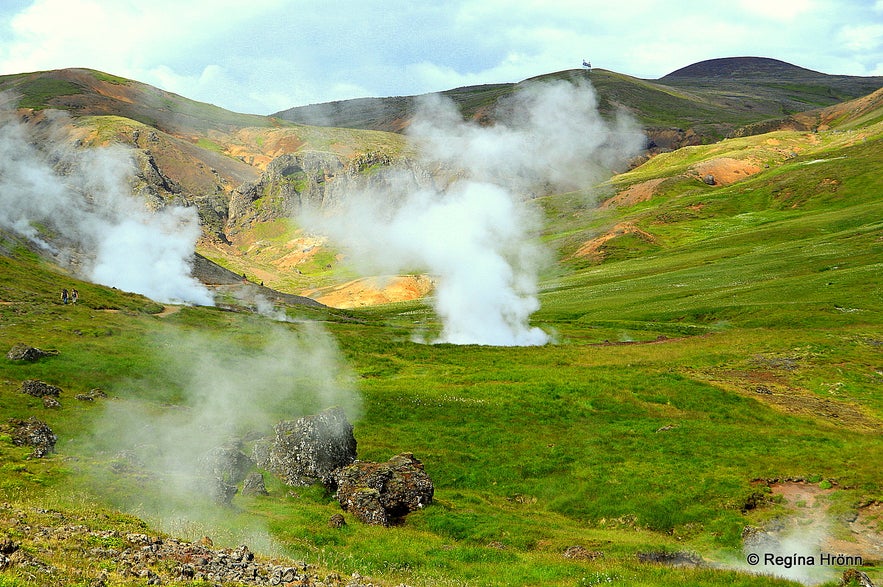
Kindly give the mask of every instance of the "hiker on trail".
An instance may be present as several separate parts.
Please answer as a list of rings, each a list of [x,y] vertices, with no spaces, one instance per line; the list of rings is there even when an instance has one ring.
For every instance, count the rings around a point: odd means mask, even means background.
[[[63,287],[61,295],[61,299],[63,304],[67,304],[68,302],[68,291],[65,287],[64,289]]]
[[[76,289],[72,289],[71,292],[71,303],[76,303],[78,300],[78,290]]]

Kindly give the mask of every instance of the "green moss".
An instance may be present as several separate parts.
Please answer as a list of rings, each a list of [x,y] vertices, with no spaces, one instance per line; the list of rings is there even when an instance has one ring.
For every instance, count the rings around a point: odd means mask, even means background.
[[[15,86],[16,91],[23,95],[19,103],[19,108],[32,108],[38,110],[49,107],[49,102],[53,99],[58,97],[79,94],[83,92],[83,88],[77,84],[64,80],[45,77],[35,77]]]
[[[128,85],[132,82],[129,79],[122,77],[106,73],[99,71],[92,70],[90,72],[96,80],[105,82],[117,85]]]

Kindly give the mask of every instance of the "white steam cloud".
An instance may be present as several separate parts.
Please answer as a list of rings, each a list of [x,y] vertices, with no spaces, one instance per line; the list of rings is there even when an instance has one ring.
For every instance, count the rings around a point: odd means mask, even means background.
[[[341,407],[352,420],[361,412],[361,400],[354,377],[341,358],[335,339],[317,324],[306,322],[297,326],[256,321],[239,329],[242,339],[231,338],[229,334],[184,333],[170,326],[147,345],[152,360],[162,365],[168,383],[130,381],[132,401],[120,402],[108,400],[93,437],[98,445],[88,451],[107,454],[117,473],[100,480],[99,487],[114,487],[114,475],[143,480],[124,496],[108,496],[124,509],[156,520],[168,530],[189,532],[188,527],[213,532],[229,527],[230,507],[218,502],[204,482],[208,475],[205,458],[215,449],[232,447],[250,457],[250,442],[271,434],[275,423],[315,413],[330,407]],[[261,534],[254,519],[245,522],[251,543]],[[134,397],[153,396],[149,402],[137,402]],[[140,388],[150,384],[150,391]]]
[[[538,309],[538,273],[547,255],[534,239],[542,221],[526,200],[533,195],[587,188],[639,153],[646,139],[626,115],[608,122],[598,114],[596,95],[588,83],[561,82],[529,85],[498,109],[498,122],[491,127],[463,121],[455,104],[439,95],[425,97],[409,130],[422,168],[437,170],[438,186],[420,186],[413,173],[406,170],[386,175],[387,186],[350,194],[332,214],[305,213],[301,219],[308,227],[325,233],[348,249],[353,257],[368,269],[388,272],[425,270],[436,276],[435,308],[444,325],[437,342],[510,346],[542,345],[549,341],[549,334],[529,323],[530,316]]]
[[[81,272],[91,281],[144,295],[157,301],[213,305],[212,294],[191,275],[190,263],[199,233],[198,218],[194,208],[169,207],[152,212],[133,196],[130,181],[134,172],[134,162],[129,151],[119,146],[77,150],[70,147],[61,125],[54,122],[50,114],[42,123],[39,138],[11,113],[0,113],[0,228],[10,230],[60,257],[73,251],[83,256]]]

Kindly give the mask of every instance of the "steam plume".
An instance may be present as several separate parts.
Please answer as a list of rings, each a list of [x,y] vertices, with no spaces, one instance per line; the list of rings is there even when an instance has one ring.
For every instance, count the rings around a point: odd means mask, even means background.
[[[145,295],[159,302],[178,302],[213,305],[211,293],[190,275],[190,262],[199,233],[198,217],[192,208],[168,207],[153,213],[133,197],[130,182],[135,167],[130,152],[118,146],[97,149],[75,150],[69,147],[60,124],[47,117],[42,137],[36,137],[10,113],[0,113],[0,228],[13,231],[64,261],[69,261],[73,252],[83,255],[81,271],[86,278],[98,283]],[[49,229],[52,239],[42,237],[37,225]]]
[[[248,441],[271,433],[274,425],[282,419],[294,419],[335,405],[344,409],[352,419],[358,415],[362,405],[351,374],[341,358],[334,339],[316,323],[304,323],[297,326],[256,321],[239,329],[249,334],[244,340],[231,339],[229,334],[184,333],[170,326],[147,345],[153,361],[160,364],[169,381],[150,380],[153,402],[108,402],[95,432],[96,449],[125,464],[114,469],[147,477],[135,492],[115,499],[120,507],[156,520],[170,531],[183,521],[213,531],[229,527],[230,508],[218,505],[202,483],[207,474],[204,458],[213,449],[234,446],[249,454]],[[140,398],[149,392],[140,390],[141,381],[129,381],[130,395]],[[103,479],[100,487],[111,485],[114,479]],[[157,397],[157,389],[168,389]]]
[[[333,214],[304,213],[303,223],[327,234],[348,249],[353,257],[367,269],[391,272],[424,268],[436,276],[435,308],[444,323],[438,342],[498,345],[542,345],[550,339],[544,331],[529,324],[529,316],[539,308],[536,277],[546,255],[534,239],[541,222],[536,211],[525,203],[527,196],[586,188],[641,151],[645,138],[625,115],[609,123],[599,116],[594,90],[587,84],[561,83],[529,85],[500,107],[498,124],[487,127],[464,121],[454,103],[437,94],[424,97],[409,130],[423,168],[440,170],[439,186],[419,186],[412,172],[389,173],[384,188],[351,193]]]

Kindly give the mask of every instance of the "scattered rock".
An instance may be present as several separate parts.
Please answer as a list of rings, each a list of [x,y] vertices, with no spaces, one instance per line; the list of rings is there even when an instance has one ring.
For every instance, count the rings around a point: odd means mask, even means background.
[[[873,583],[867,574],[856,569],[848,569],[842,574],[840,585],[845,586],[857,585],[860,587],[875,587]]]
[[[60,402],[55,397],[49,396],[45,396],[42,398],[44,407],[50,409],[57,409],[61,407]]]
[[[362,521],[369,524],[386,526],[413,511],[421,509],[432,502],[434,487],[421,462],[408,452],[395,456],[385,463],[364,462],[358,461],[340,470],[337,476],[337,497],[343,509],[351,512]]]
[[[102,390],[97,388],[92,388],[88,393],[84,394],[76,394],[75,399],[82,401],[93,401],[98,398],[106,398],[107,394]]]
[[[572,560],[590,560],[592,561],[601,558],[605,555],[599,551],[591,551],[580,545],[576,545],[569,547],[563,552],[563,557]]]
[[[47,356],[51,356],[60,354],[57,350],[44,350],[21,343],[16,343],[7,353],[6,358],[12,361],[18,361],[33,362]]]
[[[654,563],[677,567],[694,567],[704,565],[701,557],[696,554],[687,552],[652,551],[650,552],[639,552],[635,554],[639,562],[646,563]]]
[[[715,185],[716,182],[713,174],[706,174],[703,178],[703,182],[708,185]]]
[[[245,479],[243,484],[242,493],[244,495],[269,495],[265,485],[264,479],[262,473],[255,472],[248,475]]]
[[[371,586],[371,582],[357,573],[348,577],[326,572],[300,561],[257,557],[245,544],[236,548],[215,549],[210,539],[188,542],[141,533],[120,534],[114,531],[94,530],[83,524],[64,524],[65,514],[39,508],[21,510],[0,502],[0,516],[15,520],[15,531],[21,535],[15,542],[8,538],[0,538],[0,573],[10,567],[17,576],[33,575],[35,585],[54,585],[71,583],[61,580],[62,572],[31,553],[42,553],[48,550],[81,551],[83,545],[104,543],[114,537],[115,548],[98,547],[88,548],[80,554],[88,558],[94,574],[80,574],[75,584],[93,587],[122,584],[177,585],[181,584],[263,586],[267,585],[345,587]],[[114,569],[108,572],[100,567]]]
[[[345,519],[342,514],[337,513],[331,516],[328,523],[329,527],[334,528],[340,528],[347,525]]]
[[[31,456],[35,458],[41,458],[52,452],[57,441],[57,437],[51,430],[47,424],[32,416],[29,420],[11,419],[8,421],[12,428],[12,441],[15,446],[32,446],[34,449]]]
[[[29,395],[40,398],[47,396],[59,397],[62,392],[60,388],[38,380],[30,379],[24,381],[21,386],[20,391]]]
[[[20,545],[9,538],[0,539],[0,554],[9,555],[13,553],[19,549]]]
[[[331,489],[336,488],[335,472],[352,463],[356,457],[356,442],[352,427],[341,408],[332,408],[315,415],[304,417],[297,420],[280,422],[275,428],[275,437],[256,443],[253,453],[254,459],[258,466],[280,475],[289,486],[307,486],[318,480]]]
[[[765,504],[768,500],[768,495],[761,491],[752,491],[746,498],[741,508],[743,514],[751,510],[753,510]],[[748,525],[745,529],[750,528]]]

